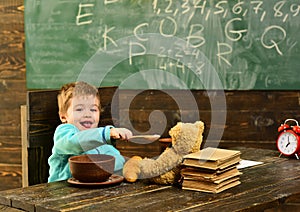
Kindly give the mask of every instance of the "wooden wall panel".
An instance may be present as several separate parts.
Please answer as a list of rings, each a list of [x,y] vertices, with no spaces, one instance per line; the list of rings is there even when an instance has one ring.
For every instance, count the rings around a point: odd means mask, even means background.
[[[0,3],[0,118],[0,190],[14,188],[22,186],[21,151],[21,138],[20,134],[21,129],[20,120],[20,105],[26,104],[25,60],[24,43],[25,39],[24,32],[24,23],[23,0],[1,0]]]
[[[1,145],[0,148],[0,161],[2,161],[2,165],[5,161],[5,163],[10,164],[21,164],[21,143],[14,141],[17,139],[14,137],[4,136],[0,136]]]
[[[226,99],[225,106],[220,101],[221,90],[217,92],[213,91],[208,94],[207,91],[193,90],[192,92],[197,104],[198,108],[189,108],[189,99],[184,97],[186,91],[170,91],[166,92],[153,90],[140,92],[127,90],[122,90],[120,93],[120,114],[124,113],[129,115],[129,120],[124,119],[122,123],[125,127],[131,125],[140,131],[150,129],[149,116],[154,110],[160,110],[166,117],[168,121],[163,136],[168,136],[168,130],[184,117],[187,122],[193,122],[198,115],[205,124],[205,129],[204,138],[206,138],[210,132],[210,128],[223,128],[223,126],[218,126],[218,123],[211,127],[212,110],[216,115],[226,116],[226,121],[224,127],[224,132],[221,140],[222,144],[228,143],[235,143],[240,140],[243,145],[247,145],[247,140],[250,146],[256,144],[252,141],[257,141],[258,146],[270,149],[275,149],[275,141],[277,137],[277,128],[285,119],[289,118],[300,119],[300,115],[297,111],[300,107],[300,91],[267,91],[263,90],[255,91],[225,91],[224,95]],[[218,134],[210,134],[211,143],[218,139]],[[179,98],[184,99],[183,104],[178,105],[175,100]],[[131,101],[130,107],[126,102]],[[213,102],[214,106],[210,106]]]
[[[6,164],[1,163],[0,166],[0,170],[1,190],[3,190],[21,187],[22,183],[22,177],[21,164],[12,164],[4,163]]]
[[[182,121],[182,117],[185,117],[184,122],[192,122],[197,121],[199,117],[205,124],[204,139],[203,146],[217,146],[225,148],[240,146],[261,148],[268,149],[276,149],[275,141],[278,134],[277,131],[278,126],[287,118],[300,118],[296,110],[299,105],[298,91],[225,91],[224,94],[226,102],[221,105],[220,98],[220,91],[216,92],[212,95],[202,90],[193,90],[192,95],[197,104],[193,107],[189,107],[191,99],[184,95],[186,91],[178,90],[170,90],[166,92],[155,90],[148,90],[139,92],[130,90],[118,90],[114,87],[112,88],[101,88],[101,101],[103,109],[101,116],[101,125],[113,124],[118,127],[124,127],[136,130],[140,133],[147,132],[150,128],[149,118],[152,112],[157,110],[161,111],[158,118],[153,121],[154,125],[164,128],[162,137],[169,137],[168,131],[179,121]],[[53,141],[52,139],[55,128],[60,122],[57,113],[58,109],[56,99],[57,91],[33,91],[28,93],[28,118],[29,142],[28,155],[29,185],[47,181],[48,169],[47,160],[50,155]],[[139,155],[145,157],[154,157],[159,155],[163,148],[162,144],[157,142],[146,145],[142,145],[129,142],[118,142],[117,147],[124,156],[130,157],[134,155]],[[212,124],[212,108],[214,108],[213,113],[226,118],[224,125],[217,123]],[[117,99],[113,106],[117,108],[118,116],[112,117],[111,113],[112,101],[113,96]],[[179,104],[175,101],[183,98],[183,102]],[[165,116],[166,123],[160,117]],[[212,102],[218,106],[211,107]],[[129,119],[123,118],[127,115]],[[289,98],[284,98],[285,94]]]

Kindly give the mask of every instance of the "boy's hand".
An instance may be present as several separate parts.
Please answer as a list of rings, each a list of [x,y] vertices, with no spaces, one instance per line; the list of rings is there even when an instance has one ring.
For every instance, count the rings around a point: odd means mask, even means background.
[[[132,132],[129,130],[125,128],[111,128],[110,131],[110,137],[113,139],[125,140],[129,140],[132,136]]]

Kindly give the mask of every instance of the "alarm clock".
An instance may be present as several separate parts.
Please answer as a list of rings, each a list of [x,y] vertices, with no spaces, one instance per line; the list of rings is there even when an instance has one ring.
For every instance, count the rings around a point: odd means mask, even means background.
[[[276,142],[277,146],[277,148],[280,153],[280,157],[281,155],[290,156],[296,156],[297,159],[299,159],[300,147],[300,127],[298,123],[295,119],[286,119],[284,123],[278,128],[279,135]],[[295,126],[291,126],[286,123],[291,122],[292,121],[296,123],[296,125]]]

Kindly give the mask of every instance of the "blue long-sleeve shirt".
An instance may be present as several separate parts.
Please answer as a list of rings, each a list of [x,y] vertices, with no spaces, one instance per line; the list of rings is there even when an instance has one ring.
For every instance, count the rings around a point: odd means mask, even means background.
[[[54,145],[52,149],[52,155],[49,157],[48,162],[50,167],[49,174],[48,182],[52,182],[56,181],[65,180],[72,177],[69,166],[68,161],[69,157],[77,155],[86,154],[102,154],[111,155],[115,157],[115,172],[120,171],[123,167],[125,159],[115,147],[111,145],[110,134],[110,129],[112,126],[101,127],[80,131],[78,128],[71,124],[60,124],[56,129],[54,135]]]

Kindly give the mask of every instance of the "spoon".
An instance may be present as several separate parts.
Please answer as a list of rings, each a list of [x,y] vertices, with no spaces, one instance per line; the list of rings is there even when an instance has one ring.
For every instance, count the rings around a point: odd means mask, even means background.
[[[135,143],[142,144],[146,144],[151,143],[155,141],[160,138],[160,135],[155,134],[153,135],[137,135],[133,136],[130,138],[128,140]]]

